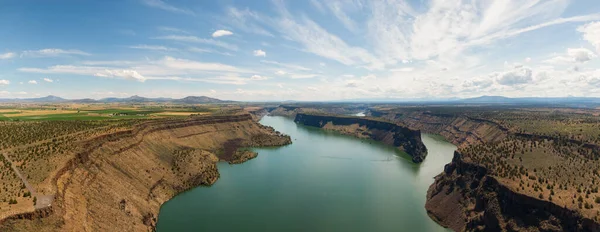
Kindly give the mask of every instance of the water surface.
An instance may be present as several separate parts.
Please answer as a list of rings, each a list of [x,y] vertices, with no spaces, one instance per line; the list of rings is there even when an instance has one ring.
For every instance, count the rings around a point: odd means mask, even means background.
[[[264,117],[261,122],[291,136],[294,144],[279,148],[255,149],[260,156],[243,164],[233,165],[221,162],[218,166],[221,177],[212,187],[199,187],[179,195],[164,204],[161,209],[157,227],[158,231],[446,231],[428,217],[424,208],[426,192],[434,177],[442,171],[445,164],[451,161],[455,147],[438,136],[423,134],[423,140],[430,153],[421,165],[412,163],[409,156],[392,147],[368,140],[358,139],[295,124],[292,120],[281,117]]]

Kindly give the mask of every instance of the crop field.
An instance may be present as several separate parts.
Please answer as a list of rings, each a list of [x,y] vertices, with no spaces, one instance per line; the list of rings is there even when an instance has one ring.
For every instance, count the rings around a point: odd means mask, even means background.
[[[0,109],[0,121],[59,121],[82,120],[98,120],[121,119],[140,119],[162,117],[169,117],[186,116],[202,114],[210,114],[218,110],[220,107],[210,106],[173,106],[169,105],[153,106],[117,105],[111,104],[91,104],[87,105],[69,104],[63,105],[52,105],[30,106],[23,107],[19,106],[2,106]]]

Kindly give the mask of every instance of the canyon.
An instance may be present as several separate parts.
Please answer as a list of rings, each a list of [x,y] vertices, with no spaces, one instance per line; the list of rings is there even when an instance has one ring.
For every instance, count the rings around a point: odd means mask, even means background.
[[[73,149],[72,157],[46,178],[52,184],[44,190],[55,197],[51,206],[34,212],[15,215],[4,219],[0,225],[0,231],[154,231],[160,206],[177,194],[201,185],[210,186],[220,177],[216,163],[223,160],[232,163],[239,163],[256,156],[238,149],[245,147],[279,146],[292,143],[290,137],[255,122],[250,114],[216,116],[199,116],[183,118],[149,120],[138,122],[126,127],[104,132],[97,136],[82,140]]]

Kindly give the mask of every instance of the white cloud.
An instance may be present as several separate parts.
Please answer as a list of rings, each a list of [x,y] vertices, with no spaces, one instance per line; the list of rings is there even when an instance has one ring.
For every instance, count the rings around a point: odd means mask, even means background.
[[[130,46],[129,48],[147,50],[164,51],[175,51],[178,49],[166,47],[165,46],[151,45],[146,45],[142,44],[140,45]]]
[[[260,56],[264,57],[266,56],[266,52],[262,50],[258,49],[260,50],[254,50],[253,53],[254,56]]]
[[[577,29],[579,32],[583,33],[583,39],[587,41],[593,45],[600,54],[600,21],[596,22],[594,22],[581,26]]]
[[[312,91],[319,91],[319,88],[311,86],[310,86],[306,88],[309,90]]]
[[[392,69],[389,71],[396,72],[411,72],[415,69],[411,67],[406,67],[404,68]]]
[[[195,47],[189,47],[187,50],[191,52],[202,53],[210,53],[223,55],[228,56],[234,56],[230,53],[226,52],[221,52],[210,49],[201,48]]]
[[[170,32],[174,32],[178,33],[189,34],[189,32],[178,28],[170,27],[166,27],[163,26],[156,28],[161,31]]]
[[[230,31],[226,30],[219,30],[215,31],[212,35],[212,37],[217,38],[215,37],[220,37],[225,36],[232,35],[234,34]]]
[[[518,85],[528,83],[532,81],[533,81],[532,74],[532,70],[529,68],[524,67],[520,67],[513,70],[498,74],[496,77],[497,84],[498,83],[502,85]]]
[[[564,55],[559,55],[547,60],[543,61],[544,63],[557,64],[559,65],[577,63],[584,63],[593,59],[597,57],[598,56],[591,51],[587,49],[583,48],[569,48],[566,54]]]
[[[285,63],[281,63],[276,61],[266,60],[261,60],[262,63],[270,64],[290,69],[297,71],[310,71],[311,69],[306,67],[294,64]]]
[[[280,75],[284,75],[287,73],[285,71],[279,70],[275,72],[275,74]]]
[[[317,77],[317,75],[313,74],[292,74],[291,73],[290,78],[295,79],[305,79]]]
[[[24,51],[21,53],[21,57],[49,57],[65,55],[75,55],[88,56],[92,54],[89,54],[89,53],[74,49],[70,49],[64,50],[66,49],[47,48],[49,49],[33,50]]]
[[[37,84],[39,83],[35,80],[29,80],[28,83],[31,84]]]
[[[9,59],[15,57],[15,53],[9,52],[8,53],[0,54],[0,60],[5,59]]]
[[[253,80],[267,80],[268,78],[263,76],[257,75],[252,75],[251,78]]]
[[[161,0],[142,0],[143,3],[148,6],[164,10],[169,11],[175,13],[182,13],[190,15],[194,15],[194,13],[192,11],[185,9],[180,8],[170,5],[165,2]]]
[[[199,43],[211,45],[215,46],[234,51],[238,51],[238,46],[230,44],[225,42],[213,40],[214,39],[209,39],[199,38],[195,36],[170,35],[166,35],[168,36],[162,36],[154,38],[156,39],[169,40],[182,42]]]
[[[43,78],[44,81],[51,83],[53,82],[53,80],[49,78]]]
[[[213,71],[235,72],[244,73],[251,72],[251,71],[238,68],[233,66],[217,63],[207,63],[190,60],[183,59],[179,59],[167,56],[162,60],[159,63],[169,68],[175,69],[190,70]]]
[[[94,76],[111,78],[116,77],[118,77],[129,80],[134,80],[142,82],[146,81],[146,78],[134,70],[109,70],[107,69],[102,72],[95,73]]]
[[[363,76],[362,75],[361,79],[366,80],[375,80],[376,78],[376,76],[372,74],[367,75]]]
[[[358,87],[358,85],[359,85],[357,81],[351,80],[349,81],[347,81],[345,85],[345,87],[352,88]]]
[[[11,84],[10,83],[10,81],[6,80],[0,80],[0,86],[7,85]]]
[[[210,63],[184,59],[180,59],[167,56],[159,60],[150,60],[142,62],[117,61],[113,62],[108,61],[102,62],[87,62],[89,66],[61,65],[57,65],[44,68],[19,68],[18,70],[22,72],[56,74],[65,74],[102,77],[111,78],[115,77],[132,80],[136,80],[142,82],[146,80],[165,80],[188,81],[200,81],[213,83],[236,84],[244,84],[248,78],[239,77],[239,73],[253,73],[254,71],[223,64],[219,63]],[[96,65],[109,65],[107,66],[94,66]],[[117,65],[120,67],[110,66],[112,65]]]

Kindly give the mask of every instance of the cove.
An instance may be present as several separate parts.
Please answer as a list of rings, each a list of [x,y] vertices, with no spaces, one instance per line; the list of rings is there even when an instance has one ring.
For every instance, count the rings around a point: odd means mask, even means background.
[[[183,193],[166,202],[161,208],[156,229],[161,232],[172,231],[447,231],[428,217],[424,208],[427,190],[434,176],[442,172],[444,165],[450,162],[456,147],[435,135],[423,134],[422,139],[428,150],[428,156],[420,165],[412,163],[409,156],[392,147],[369,140],[359,139],[296,124],[288,118],[266,116],[260,122],[292,137],[293,144],[284,147],[253,149],[259,153],[258,157],[243,164],[231,165],[224,162],[218,164],[220,178],[212,187],[199,187]]]

